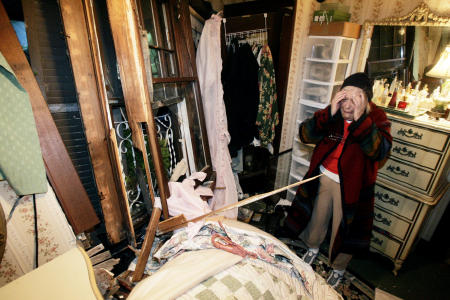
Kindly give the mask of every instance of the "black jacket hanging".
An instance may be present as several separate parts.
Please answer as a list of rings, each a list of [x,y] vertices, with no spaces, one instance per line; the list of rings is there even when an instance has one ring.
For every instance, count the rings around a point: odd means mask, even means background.
[[[228,130],[231,136],[231,140],[229,145],[230,155],[233,157],[237,155],[237,151],[244,146],[250,144],[253,140],[253,138],[258,136],[256,124],[256,119],[259,100],[258,73],[259,66],[255,57],[249,44],[238,45],[237,41],[233,40],[228,50],[226,62],[222,71],[222,81],[224,93],[224,102],[226,107],[228,126]]]

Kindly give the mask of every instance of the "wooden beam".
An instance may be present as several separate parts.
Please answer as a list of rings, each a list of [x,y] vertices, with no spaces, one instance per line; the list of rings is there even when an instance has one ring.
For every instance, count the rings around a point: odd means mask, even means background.
[[[151,109],[149,91],[149,87],[147,83],[146,73],[137,19],[135,2],[131,0],[107,0],[108,13],[119,67],[122,86],[129,125],[132,130],[133,145],[141,151],[145,161],[147,158],[147,152],[142,134],[143,125],[147,130],[148,139],[156,175],[163,211],[164,217],[168,219],[168,212],[166,200],[169,196],[168,181],[163,165],[161,151],[158,140],[153,113]],[[146,171],[149,189],[152,190],[152,179],[148,170],[148,165],[146,162]]]
[[[158,207],[154,207],[152,213],[148,226],[146,230],[146,234],[144,240],[136,265],[135,272],[134,270],[132,281],[136,282],[141,280],[149,257],[152,246],[161,215],[161,211]]]
[[[22,49],[6,12],[2,4],[0,4],[0,50],[13,70],[19,82],[29,95],[39,137],[41,149],[49,180],[64,211],[68,220],[76,234],[92,229],[99,221],[92,205],[75,169],[50,113],[48,107],[35,78],[32,70]]]
[[[129,231],[132,224],[124,224],[128,219],[121,212],[127,212],[128,205],[120,205],[127,201],[122,198],[121,188],[116,186],[108,142],[109,138],[109,130],[112,126],[108,116],[107,99],[98,44],[98,39],[93,18],[93,12],[89,1],[77,0],[60,0],[59,3],[73,72],[85,133],[103,213],[106,230],[111,243],[118,243],[123,239],[126,226]],[[87,6],[85,12],[83,1]]]

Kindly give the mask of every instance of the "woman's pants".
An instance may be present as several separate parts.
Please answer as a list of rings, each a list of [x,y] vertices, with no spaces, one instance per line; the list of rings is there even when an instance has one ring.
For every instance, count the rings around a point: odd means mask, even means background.
[[[331,257],[331,252],[333,245],[342,217],[342,210],[340,184],[324,175],[320,177],[320,183],[317,195],[315,199],[311,218],[307,226],[300,235],[301,238],[309,248],[318,248],[325,238],[329,224],[331,218],[332,220],[332,231],[329,252],[329,257]],[[342,270],[346,268],[352,257],[352,255],[344,253],[339,253],[331,265],[335,270]]]

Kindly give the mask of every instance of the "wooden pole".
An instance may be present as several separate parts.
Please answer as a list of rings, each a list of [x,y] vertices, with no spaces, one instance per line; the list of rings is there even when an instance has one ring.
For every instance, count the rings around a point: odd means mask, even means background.
[[[161,209],[154,207],[152,213],[146,232],[145,239],[138,258],[135,270],[133,274],[132,281],[136,282],[141,280],[148,260],[158,225],[161,214]]]
[[[219,209],[202,215],[175,225],[172,223],[170,227],[164,228],[164,225],[161,229],[161,224],[164,224],[165,221],[160,223],[159,229],[158,233],[164,233],[178,229],[187,226],[189,222],[196,222],[201,220],[207,217],[223,212],[231,209],[236,208],[255,202],[273,195],[286,190],[290,188],[298,186],[313,180],[323,175],[324,174],[322,174],[315,176],[308,179],[297,182],[281,188],[277,189],[273,191],[258,195],[253,196],[244,200],[226,206]],[[171,220],[172,219],[168,219],[167,222]]]
[[[295,187],[313,180],[323,175],[321,174],[314,177],[301,181],[300,181],[264,194],[256,195],[236,203],[234,203],[217,210],[186,221],[182,215],[174,217],[160,223],[159,226],[163,223],[169,224],[163,232],[167,232],[184,227],[190,222],[195,222],[218,213],[231,209],[246,205],[260,200],[283,191],[293,187]],[[145,269],[156,232],[158,226],[158,222],[162,211],[159,208],[155,207],[152,214],[147,230],[144,242],[139,255],[135,271],[134,270],[132,281],[136,282],[142,279],[143,273]],[[161,233],[161,228],[158,229]]]

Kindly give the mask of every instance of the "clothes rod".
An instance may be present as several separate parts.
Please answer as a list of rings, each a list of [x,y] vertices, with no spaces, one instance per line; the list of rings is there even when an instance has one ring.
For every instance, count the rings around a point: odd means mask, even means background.
[[[266,32],[271,28],[261,28],[263,29],[258,29],[243,31],[227,33],[226,32],[226,36],[231,36],[246,35],[260,33]]]

